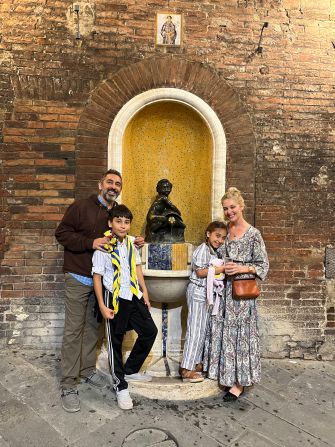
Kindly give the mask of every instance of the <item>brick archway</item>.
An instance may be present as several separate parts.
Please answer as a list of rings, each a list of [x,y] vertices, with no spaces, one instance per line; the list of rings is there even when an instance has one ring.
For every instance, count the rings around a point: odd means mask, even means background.
[[[96,190],[97,180],[107,166],[107,152],[109,132],[115,117],[124,104],[140,93],[156,88],[166,87],[183,89],[196,95],[208,104],[215,112],[223,126],[227,142],[227,161],[226,186],[236,186],[242,191],[248,205],[246,216],[250,222],[254,222],[255,194],[255,168],[256,146],[251,121],[238,96],[231,87],[212,70],[197,62],[190,61],[174,56],[165,56],[141,61],[121,69],[99,85],[92,93],[79,121],[76,145],[76,197],[83,197]]]

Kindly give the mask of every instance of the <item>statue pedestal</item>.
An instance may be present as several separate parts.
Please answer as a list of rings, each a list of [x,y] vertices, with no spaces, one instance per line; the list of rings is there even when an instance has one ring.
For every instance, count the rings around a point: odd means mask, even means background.
[[[177,244],[146,244],[142,250],[143,272],[148,290],[149,296],[152,303],[152,316],[159,330],[157,338],[152,351],[154,355],[151,362],[146,362],[146,368],[147,372],[154,376],[179,376],[179,366],[182,349],[182,340],[185,335],[185,329],[186,317],[182,318],[183,309],[186,310],[185,296],[191,270],[191,262],[193,247],[191,244],[183,243]],[[160,355],[157,357],[157,348],[159,348]]]
[[[179,377],[179,369],[183,347],[183,343],[186,331],[186,316],[187,312],[185,300],[174,303],[160,303],[152,302],[151,314],[158,329],[158,334],[150,354],[144,365],[144,369],[151,375],[155,377]]]

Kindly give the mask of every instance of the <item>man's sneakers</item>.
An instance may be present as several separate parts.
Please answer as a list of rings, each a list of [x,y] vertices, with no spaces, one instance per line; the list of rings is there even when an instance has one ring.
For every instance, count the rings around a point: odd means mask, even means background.
[[[80,378],[81,383],[86,383],[94,387],[99,389],[103,389],[106,385],[106,381],[104,377],[96,371],[94,371],[87,377],[81,377],[81,380]]]
[[[129,391],[128,389],[124,389],[120,391],[116,391],[116,395],[118,406],[120,409],[125,410],[129,410],[133,408],[133,402],[130,396]]]
[[[80,411],[80,402],[78,392],[76,389],[63,389],[61,395],[62,406],[65,411],[72,413]]]
[[[125,374],[125,380],[128,382],[151,382],[152,380],[152,376],[145,374],[139,373],[135,373],[133,374]]]

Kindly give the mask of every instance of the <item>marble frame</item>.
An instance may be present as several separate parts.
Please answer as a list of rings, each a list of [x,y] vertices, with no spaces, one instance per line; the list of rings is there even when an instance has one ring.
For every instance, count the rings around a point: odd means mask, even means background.
[[[148,105],[157,102],[173,101],[178,102],[190,107],[200,115],[208,127],[212,137],[213,150],[212,195],[211,199],[212,207],[212,220],[222,219],[223,215],[221,203],[221,199],[225,191],[226,175],[226,155],[227,147],[225,133],[222,124],[215,112],[206,102],[196,95],[185,90],[174,88],[159,88],[152,89],[135,96],[125,104],[117,114],[110,129],[108,141],[108,169],[113,168],[119,170],[122,174],[122,147],[124,131],[134,115]],[[120,204],[122,201],[122,193],[119,197]]]

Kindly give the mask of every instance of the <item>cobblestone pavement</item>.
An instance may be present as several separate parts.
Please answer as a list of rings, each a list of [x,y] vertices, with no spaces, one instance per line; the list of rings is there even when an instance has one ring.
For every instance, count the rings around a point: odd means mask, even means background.
[[[249,390],[237,403],[223,403],[221,396],[195,400],[170,401],[155,399],[151,400],[134,394],[134,409],[125,413],[117,407],[114,394],[109,387],[97,392],[85,384],[80,385],[81,412],[72,414],[66,413],[61,407],[58,387],[59,365],[59,352],[28,350],[3,350],[0,355],[0,447],[90,447],[94,446],[105,447],[190,447],[194,446],[203,447],[228,446],[241,447],[264,447],[268,446],[307,447],[335,446],[335,362],[279,360],[263,360],[263,379],[261,384]]]

